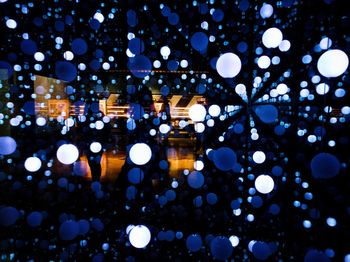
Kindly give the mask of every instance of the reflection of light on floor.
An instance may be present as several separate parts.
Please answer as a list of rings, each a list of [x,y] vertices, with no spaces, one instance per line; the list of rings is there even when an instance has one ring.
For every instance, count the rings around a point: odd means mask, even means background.
[[[167,159],[169,163],[169,176],[174,178],[178,178],[185,169],[193,170],[194,167],[195,155],[193,151],[193,140],[189,139],[177,138],[169,140],[169,145],[167,149]],[[116,181],[121,170],[125,162],[126,158],[126,153],[121,151],[114,153],[110,151],[103,153],[101,160],[101,181],[106,182],[112,182]],[[88,180],[91,180],[91,171],[88,164],[87,157],[84,155],[82,155],[79,160],[87,171],[87,175],[84,177]]]
[[[121,169],[125,162],[125,153],[120,152],[116,154],[112,152],[105,152],[102,154],[101,163],[101,181],[105,182],[113,182],[117,179],[119,172],[120,174]],[[90,168],[88,164],[87,158],[84,154],[82,157],[81,155],[80,161],[83,162],[87,169],[87,174],[85,178],[89,180],[91,180],[91,172]]]
[[[193,151],[189,148],[181,148],[169,147],[167,151],[167,153],[168,161],[170,165],[169,170],[169,175],[172,177],[178,178],[183,170],[186,169],[192,170],[195,158]]]

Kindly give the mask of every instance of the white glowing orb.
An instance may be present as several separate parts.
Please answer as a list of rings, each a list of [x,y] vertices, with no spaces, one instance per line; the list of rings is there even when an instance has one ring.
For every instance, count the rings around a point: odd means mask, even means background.
[[[264,152],[260,151],[256,151],[255,153],[254,151],[253,157],[253,161],[258,164],[262,164],[266,159],[266,156]]]
[[[280,84],[276,87],[276,89],[279,95],[283,95],[287,93],[288,91],[288,86],[286,84],[282,83]]]
[[[271,17],[273,13],[273,9],[272,5],[268,4],[266,4],[264,3],[260,10],[260,16],[263,18],[267,18]]]
[[[160,52],[163,57],[168,57],[170,55],[171,51],[169,47],[167,46],[163,46],[162,48],[161,46]]]
[[[213,119],[209,119],[206,123],[208,127],[213,127],[215,125],[215,121]]]
[[[194,162],[194,169],[198,171],[199,171],[203,170],[204,166],[204,165],[203,161],[199,160],[198,160]]]
[[[149,162],[152,156],[152,152],[150,148],[147,144],[143,143],[135,143],[131,148],[129,152],[129,156],[132,162],[137,165],[143,165]]]
[[[195,131],[195,132],[200,133],[204,132],[205,128],[205,125],[202,123],[195,123],[194,127]]]
[[[79,155],[79,151],[77,147],[75,145],[71,144],[62,144],[58,149],[56,153],[57,159],[63,164],[64,164],[68,165],[73,163],[78,159]]]
[[[95,19],[99,21],[99,23],[102,23],[104,21],[104,17],[101,13],[97,12],[96,12],[93,17]]]
[[[320,41],[319,45],[322,50],[325,50],[331,47],[332,43],[332,40],[330,38],[326,37],[324,38]]]
[[[200,122],[204,120],[206,116],[206,110],[204,106],[199,104],[195,104],[191,106],[188,113],[192,121],[196,122]]]
[[[270,28],[265,31],[262,37],[262,41],[265,47],[270,48],[274,48],[278,47],[281,43],[283,39],[283,35],[281,31],[277,28],[273,27],[274,28]]]
[[[95,123],[95,128],[98,130],[102,130],[104,127],[104,122],[100,120],[97,120]]]
[[[39,126],[44,126],[46,123],[46,119],[43,117],[38,117],[36,120],[36,124]]]
[[[109,123],[110,121],[111,120],[109,116],[103,116],[103,120],[102,118],[103,123]]]
[[[102,68],[105,70],[109,70],[110,68],[110,64],[106,62],[105,61],[102,65]]]
[[[135,54],[132,53],[129,49],[129,47],[126,51],[127,56],[130,57],[135,57]]]
[[[209,113],[212,117],[216,117],[219,116],[221,111],[220,106],[219,106],[215,104],[214,104],[210,106],[208,111]]]
[[[73,125],[75,124],[74,120],[75,119],[69,118],[65,120],[65,125],[69,127],[75,126]]]
[[[155,60],[153,63],[153,66],[156,68],[160,68],[161,66],[161,62],[159,60]]]
[[[37,157],[31,157],[27,158],[24,164],[25,169],[30,172],[34,172],[38,171],[41,167],[41,160]]]
[[[280,43],[279,48],[279,50],[283,52],[286,52],[290,49],[291,45],[290,41],[286,40],[284,40]]]
[[[35,60],[40,62],[45,60],[45,55],[41,52],[37,52],[34,54],[34,58]]]
[[[180,65],[182,68],[187,68],[188,65],[188,61],[186,60],[181,60]]]
[[[259,56],[257,63],[259,67],[259,68],[263,69],[267,69],[270,66],[271,62],[270,58],[268,56],[264,55],[260,57]]]
[[[321,83],[316,86],[316,91],[319,95],[323,95],[328,93],[330,89],[330,86],[328,84],[324,83]]]
[[[268,175],[260,175],[256,178],[255,183],[255,187],[257,191],[263,194],[267,194],[271,192],[273,190],[274,186],[274,180]]]
[[[159,131],[163,134],[165,134],[169,132],[170,130],[170,126],[166,124],[161,124],[159,127]]]
[[[155,129],[151,129],[149,132],[149,133],[151,136],[155,136],[157,132]]]
[[[11,29],[15,29],[17,26],[17,22],[16,21],[12,19],[8,19],[6,22],[6,26]]]
[[[241,69],[242,65],[240,58],[235,54],[233,53],[225,53],[218,58],[216,65],[216,69],[219,75],[224,78],[232,78],[238,75]]]
[[[229,239],[233,247],[234,247],[238,246],[239,242],[239,238],[238,237],[233,235],[233,237],[232,235]]]
[[[142,225],[137,225],[130,230],[129,236],[129,240],[132,246],[136,248],[142,248],[146,247],[149,243],[151,239],[151,235],[150,231],[146,226]]]
[[[63,56],[65,60],[70,61],[74,59],[74,55],[71,51],[68,51],[64,52]]]
[[[236,84],[235,91],[238,95],[245,95],[246,93],[246,86],[243,84],[238,84],[237,86]]]
[[[322,54],[318,60],[317,65],[318,70],[320,74],[326,77],[337,77],[341,75],[347,70],[349,63],[349,59],[346,53],[341,50],[337,49],[332,49],[334,50],[329,50]]]
[[[136,226],[133,225],[128,225],[126,229],[126,234],[129,234],[131,230]]]
[[[98,142],[92,142],[90,145],[90,151],[94,153],[97,153],[101,151],[102,147],[102,145]]]

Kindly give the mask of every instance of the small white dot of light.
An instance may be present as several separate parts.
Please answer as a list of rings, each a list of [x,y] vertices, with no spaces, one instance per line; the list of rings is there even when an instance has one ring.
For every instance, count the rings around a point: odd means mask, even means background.
[[[259,139],[259,135],[256,133],[255,133],[251,135],[251,139],[254,140],[258,140]]]
[[[209,29],[208,28],[208,23],[205,21],[201,23],[201,28],[205,30]]]
[[[96,12],[93,18],[99,21],[99,23],[102,23],[104,21],[104,17],[100,12]]]
[[[135,54],[132,53],[129,48],[127,48],[126,53],[127,56],[130,57],[135,57]]]
[[[161,64],[162,63],[158,60],[156,60],[153,62],[153,66],[156,68],[160,68]]]
[[[239,238],[238,237],[233,235],[232,237],[231,235],[229,239],[233,247],[234,247],[238,246],[239,242]]]
[[[321,78],[319,77],[321,76],[315,75],[311,78],[312,83],[316,84],[320,82]]]
[[[186,168],[183,172],[185,176],[186,174],[186,177],[189,173],[189,170],[187,169]]]
[[[337,143],[333,140],[330,140],[328,143],[328,144],[330,147],[334,147],[336,144]]]
[[[177,181],[173,181],[171,184],[172,188],[177,188],[178,186],[178,182]]]
[[[204,163],[200,160],[198,160],[194,162],[194,169],[198,171],[204,170],[203,169],[204,167]]]
[[[78,69],[82,71],[84,71],[86,69],[86,65],[83,63],[81,63],[78,65]]]
[[[135,38],[135,34],[130,32],[127,34],[128,41],[129,40],[130,40],[134,38]]]
[[[308,86],[308,85],[307,81],[303,81],[300,83],[300,87],[304,88]]]
[[[14,103],[10,102],[9,102],[6,104],[9,109],[12,109],[14,107]]]
[[[345,115],[346,115],[350,114],[350,107],[348,106],[344,106],[343,108],[342,106],[341,113]]]
[[[303,222],[303,226],[306,228],[311,228],[312,224],[311,221],[307,220],[304,220]]]
[[[14,64],[14,70],[17,71],[21,71],[21,66],[16,64],[15,66]]]
[[[271,61],[273,65],[278,65],[280,62],[280,58],[278,56],[274,56]]]
[[[315,135],[310,135],[308,136],[308,140],[311,144],[312,143],[316,142],[316,138],[317,139]]]
[[[222,136],[221,136],[218,138],[219,142],[223,142],[224,141],[224,137]]]
[[[247,215],[247,219],[249,222],[253,222],[254,220],[254,215],[250,214]]]
[[[71,51],[68,51],[64,52],[63,56],[65,60],[70,61],[74,59],[74,55]]]
[[[234,208],[233,213],[235,216],[240,216],[241,214],[241,209],[235,209]]]
[[[307,187],[308,189],[309,184],[307,182],[303,182],[302,185],[302,187],[306,189]]]
[[[211,42],[214,42],[216,40],[215,36],[212,36],[212,34],[209,38],[210,43]]]
[[[209,119],[207,122],[207,126],[209,127],[213,127],[215,124],[214,120],[213,119]]]
[[[278,91],[276,89],[272,89],[271,91],[270,89],[270,96],[273,97],[277,97],[278,95]]]
[[[337,118],[336,117],[332,117],[331,119],[330,117],[330,123],[333,124],[337,123]]]
[[[286,94],[282,96],[282,100],[287,101],[291,98],[288,96],[290,95]]]
[[[325,50],[331,47],[332,43],[332,40],[330,38],[326,37],[325,37],[320,41],[319,45],[322,50]]]
[[[328,219],[327,217],[327,222],[328,226],[333,227],[335,227],[337,223],[336,219],[335,219],[331,217],[329,217]]]
[[[331,108],[333,107],[327,106],[324,108],[324,112],[327,113],[331,113],[333,109]]]
[[[269,99],[269,95],[267,94],[265,94],[262,98],[263,101],[265,101]]]

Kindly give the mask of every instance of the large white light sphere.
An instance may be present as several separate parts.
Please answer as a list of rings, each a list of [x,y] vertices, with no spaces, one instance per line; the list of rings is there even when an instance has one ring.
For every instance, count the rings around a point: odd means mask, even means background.
[[[266,156],[264,152],[260,151],[256,151],[255,153],[254,151],[253,157],[253,161],[258,164],[262,164],[266,159]]]
[[[146,226],[142,225],[137,225],[130,230],[129,236],[129,240],[132,246],[136,248],[142,248],[146,247],[149,243],[151,239],[151,235],[150,231]]]
[[[149,162],[152,156],[152,152],[150,148],[147,144],[143,143],[135,143],[131,148],[129,152],[129,156],[132,162],[137,165],[144,165]]]
[[[238,75],[240,71],[242,66],[240,58],[235,54],[233,53],[225,53],[218,58],[216,65],[216,69],[219,75],[224,78],[232,78]]]
[[[25,169],[30,172],[34,172],[38,171],[41,167],[41,160],[37,157],[31,157],[27,158],[24,164]]]
[[[206,116],[206,110],[204,106],[199,104],[195,104],[191,106],[189,110],[189,116],[193,122],[199,122],[204,121],[204,120]]]
[[[56,153],[57,159],[63,164],[64,164],[68,165],[73,163],[78,159],[79,155],[79,151],[77,147],[75,145],[71,144],[62,144],[58,149]]]
[[[337,49],[332,49],[334,50],[329,50],[322,54],[318,60],[317,65],[318,70],[320,74],[326,77],[337,77],[341,75],[347,70],[349,63],[349,59],[346,53],[341,50]]]
[[[264,3],[260,10],[260,16],[263,18],[267,18],[271,17],[271,16],[273,13],[273,9],[272,5],[268,4],[266,4]]]
[[[262,37],[262,41],[265,47],[270,48],[274,48],[278,47],[281,43],[283,39],[283,35],[281,31],[277,28],[273,27],[274,28],[270,28],[265,31]]]
[[[274,186],[274,180],[268,175],[260,175],[256,178],[255,183],[255,187],[257,191],[263,194],[267,194],[271,192],[273,190]]]
[[[214,104],[210,106],[208,112],[209,110],[209,114],[213,117],[215,117],[219,116],[221,111],[220,106],[219,106],[215,104]]]

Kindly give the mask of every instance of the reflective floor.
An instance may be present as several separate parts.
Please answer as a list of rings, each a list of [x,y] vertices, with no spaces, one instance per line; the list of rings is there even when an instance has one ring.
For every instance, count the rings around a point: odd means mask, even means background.
[[[193,168],[195,157],[195,140],[188,138],[169,138],[168,145],[166,150],[167,160],[169,164],[169,177],[177,177],[186,169],[193,170]],[[114,182],[116,181],[125,162],[127,156],[125,151],[115,150],[109,150],[104,152],[102,156],[101,163],[102,170],[101,177],[101,182]],[[84,155],[80,157],[79,161],[82,169],[86,170],[87,175],[85,177],[86,179],[91,180],[91,171],[88,164],[87,157]],[[58,174],[62,174],[68,172],[71,167],[67,166],[60,166],[60,167],[56,169]]]

